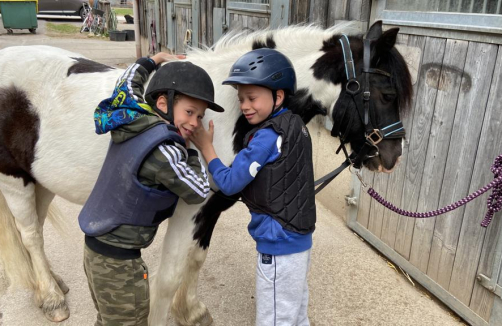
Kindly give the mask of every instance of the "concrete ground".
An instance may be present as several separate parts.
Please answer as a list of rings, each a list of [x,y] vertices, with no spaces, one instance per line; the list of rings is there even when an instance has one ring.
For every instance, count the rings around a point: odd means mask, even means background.
[[[423,289],[415,286],[345,225],[342,217],[334,215],[318,202],[318,222],[314,237],[311,272],[309,276],[310,296],[309,314],[312,325],[463,325],[457,316],[431,298]],[[207,260],[201,271],[199,286],[200,299],[209,307],[214,319],[214,325],[254,325],[254,285],[255,255],[254,242],[247,233],[248,210],[240,203],[223,214],[215,229]],[[82,264],[83,236],[77,224],[77,217],[80,207],[57,197],[55,203],[63,213],[66,222],[64,235],[59,234],[48,222],[45,228],[45,249],[54,271],[64,279],[70,290],[66,297],[71,311],[71,317],[60,325],[93,325],[95,312],[88,290]],[[82,53],[90,58],[106,64],[123,66],[135,61],[134,42],[115,42],[85,38],[51,37],[44,33],[45,21],[40,20],[37,35],[15,31],[15,35],[7,35],[0,23],[0,48],[16,45],[47,44]],[[34,305],[29,293],[22,290],[10,288],[0,267],[0,325],[11,326],[52,325]],[[144,251],[143,256],[151,270],[155,270],[158,264],[162,239],[167,223],[163,224],[154,243]],[[344,205],[341,199],[338,205]]]

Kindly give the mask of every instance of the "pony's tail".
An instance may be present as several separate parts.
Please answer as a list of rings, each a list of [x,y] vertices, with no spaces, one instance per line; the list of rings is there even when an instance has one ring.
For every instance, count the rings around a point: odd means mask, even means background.
[[[20,234],[15,224],[15,218],[11,212],[2,193],[0,191],[0,262],[11,285],[23,287],[33,290],[35,289],[35,275],[31,261],[30,255],[23,245]]]

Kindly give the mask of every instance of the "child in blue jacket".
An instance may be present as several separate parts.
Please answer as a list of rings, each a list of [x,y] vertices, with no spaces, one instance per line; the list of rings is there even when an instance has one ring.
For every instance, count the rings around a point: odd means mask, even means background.
[[[263,48],[248,52],[235,62],[228,77],[222,84],[237,87],[241,111],[249,123],[255,127],[244,137],[244,149],[237,154],[231,168],[225,166],[217,156],[212,145],[214,126],[211,120],[208,131],[201,127],[189,138],[199,148],[207,162],[215,183],[224,194],[232,195],[240,192],[243,200],[251,212],[251,221],[247,228],[255,241],[258,252],[256,274],[256,325],[309,325],[307,312],[308,302],[308,290],[307,277],[309,268],[313,234],[316,219],[311,138],[301,118],[287,109],[288,98],[296,91],[296,76],[292,65],[288,58],[276,50]]]

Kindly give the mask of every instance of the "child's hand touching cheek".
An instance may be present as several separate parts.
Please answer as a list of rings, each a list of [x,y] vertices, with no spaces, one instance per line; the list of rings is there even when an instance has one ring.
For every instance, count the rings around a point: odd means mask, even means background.
[[[210,129],[206,130],[203,125],[195,129],[189,139],[201,152],[205,159],[207,163],[208,163],[215,158],[217,158],[213,145],[214,125],[212,119],[209,123],[209,128]]]

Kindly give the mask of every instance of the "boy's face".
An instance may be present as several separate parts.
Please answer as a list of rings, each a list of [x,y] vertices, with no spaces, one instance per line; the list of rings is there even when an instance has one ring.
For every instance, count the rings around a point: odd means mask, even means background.
[[[243,114],[249,123],[253,125],[259,124],[268,118],[272,112],[273,104],[272,91],[267,88],[255,85],[237,85],[238,93],[238,97],[240,104],[240,108]],[[282,103],[282,95],[280,100],[279,98],[279,90],[278,93],[277,104]]]
[[[206,108],[208,107],[208,102],[190,97],[186,95],[182,95],[174,104],[174,124],[180,132],[182,137],[186,140],[192,135],[193,131],[201,125],[201,121],[204,116]],[[157,107],[167,113],[167,97],[163,95],[157,99]]]

